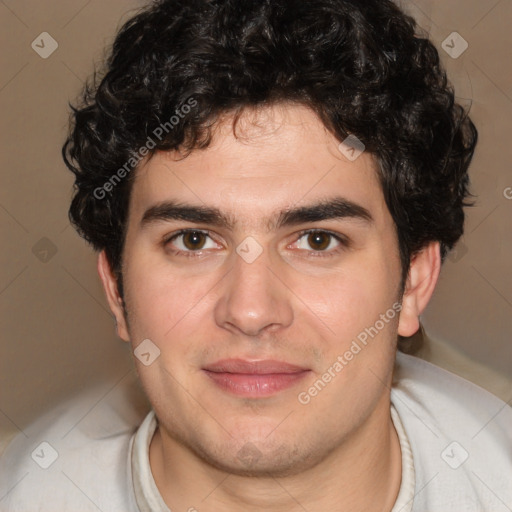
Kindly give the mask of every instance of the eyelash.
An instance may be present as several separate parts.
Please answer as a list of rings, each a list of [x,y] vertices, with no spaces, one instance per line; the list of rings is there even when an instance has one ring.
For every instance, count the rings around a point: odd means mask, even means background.
[[[339,234],[334,233],[328,230],[312,229],[304,230],[298,233],[297,237],[297,241],[306,235],[319,233],[328,235],[340,243],[340,246],[329,251],[309,251],[309,257],[321,257],[325,258],[332,257],[350,246],[349,240],[345,237]],[[166,246],[171,242],[180,236],[188,233],[195,232],[201,233],[206,235],[213,239],[210,234],[211,232],[207,230],[193,229],[183,229],[167,237],[163,241],[163,245]],[[200,250],[192,251],[172,250],[172,253],[177,256],[192,257],[198,257],[196,253],[200,253],[203,249],[198,249]]]

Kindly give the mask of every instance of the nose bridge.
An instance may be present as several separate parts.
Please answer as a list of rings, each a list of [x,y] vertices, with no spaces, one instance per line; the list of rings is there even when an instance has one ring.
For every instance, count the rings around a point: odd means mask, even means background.
[[[231,329],[236,328],[248,335],[256,335],[269,326],[287,326],[292,322],[293,313],[289,295],[286,288],[280,280],[275,277],[278,272],[276,261],[267,250],[259,250],[257,256],[252,252],[251,257],[247,256],[256,248],[241,243],[233,257],[233,267],[225,283],[215,311],[216,320],[219,325]]]

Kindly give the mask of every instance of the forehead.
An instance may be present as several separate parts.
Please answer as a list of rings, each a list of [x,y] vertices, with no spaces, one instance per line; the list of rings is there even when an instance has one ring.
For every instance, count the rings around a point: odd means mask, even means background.
[[[215,125],[211,144],[207,148],[194,150],[184,158],[176,152],[159,152],[137,170],[131,196],[130,217],[141,219],[148,208],[170,200],[200,206],[212,206],[225,212],[237,223],[262,221],[268,224],[273,214],[288,207],[306,205],[334,197],[342,197],[369,210],[375,218],[384,217],[386,210],[373,156],[364,152],[354,160],[349,159],[343,147],[339,149],[340,142],[328,131],[315,113],[306,107],[287,104],[244,111],[234,127],[232,116],[226,115]]]

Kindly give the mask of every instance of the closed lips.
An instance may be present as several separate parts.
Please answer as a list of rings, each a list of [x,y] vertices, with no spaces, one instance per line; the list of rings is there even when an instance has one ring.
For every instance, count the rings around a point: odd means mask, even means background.
[[[299,366],[284,362],[275,360],[269,360],[251,361],[239,359],[228,359],[224,360],[220,360],[204,368],[206,371],[218,373],[256,374],[262,375],[269,374],[278,374],[299,373],[307,370],[307,369]]]

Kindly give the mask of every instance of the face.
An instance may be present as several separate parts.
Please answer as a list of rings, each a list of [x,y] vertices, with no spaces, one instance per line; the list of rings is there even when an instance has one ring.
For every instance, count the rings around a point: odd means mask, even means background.
[[[288,474],[311,467],[345,445],[347,440],[389,413],[389,384],[393,367],[398,324],[401,271],[396,231],[382,194],[372,156],[364,152],[352,162],[313,112],[304,107],[281,105],[243,113],[234,137],[229,116],[218,124],[212,144],[181,159],[175,152],[159,153],[137,171],[131,199],[123,262],[125,297],[128,325],[120,318],[120,334],[136,348],[143,340],[151,340],[151,354],[158,349],[161,354],[147,366],[135,359],[140,378],[160,422],[162,441],[179,443],[208,463],[235,474]]]

